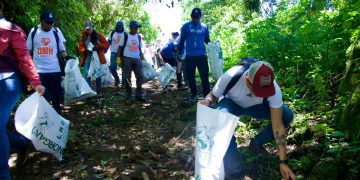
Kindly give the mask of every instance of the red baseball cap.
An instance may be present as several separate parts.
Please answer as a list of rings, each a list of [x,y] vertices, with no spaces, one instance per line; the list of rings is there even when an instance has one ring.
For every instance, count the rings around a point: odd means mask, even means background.
[[[248,76],[253,88],[253,94],[257,97],[263,97],[261,98],[269,97],[275,95],[274,78],[275,78],[273,69],[270,63],[268,63],[264,61],[258,61],[250,65]]]

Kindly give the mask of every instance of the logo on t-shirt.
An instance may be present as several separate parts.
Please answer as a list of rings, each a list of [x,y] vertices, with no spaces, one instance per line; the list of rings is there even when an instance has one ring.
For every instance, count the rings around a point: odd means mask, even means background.
[[[41,55],[52,55],[53,53],[53,48],[48,47],[49,43],[50,45],[51,39],[49,38],[41,38],[41,42],[43,46],[38,47],[38,54]]]
[[[41,38],[41,41],[44,46],[49,46],[47,45],[51,42],[50,38]]]
[[[131,40],[131,45],[129,47],[129,51],[134,52],[140,51],[139,50],[139,49],[137,45],[137,41],[135,40]]]
[[[121,36],[122,35],[117,35],[116,40],[115,38],[114,43],[115,45],[119,45],[120,44]]]

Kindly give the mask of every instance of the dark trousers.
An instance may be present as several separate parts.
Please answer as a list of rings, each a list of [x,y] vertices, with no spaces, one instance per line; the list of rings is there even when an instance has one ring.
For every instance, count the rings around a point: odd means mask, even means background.
[[[210,92],[209,75],[209,67],[208,63],[207,56],[186,56],[185,60],[186,68],[186,74],[189,84],[192,95],[196,95],[197,93],[197,89],[195,77],[196,68],[198,69],[200,76],[202,84],[203,91],[204,97]]]
[[[176,67],[177,63],[176,64],[176,59],[174,58],[163,58],[165,62],[172,66],[172,67]]]
[[[39,73],[41,82],[42,84],[46,89],[44,96],[46,100],[50,102],[51,100],[53,108],[57,111],[58,114],[62,114],[61,113],[60,103],[63,89],[61,85],[61,74],[60,72],[58,73]]]
[[[143,94],[142,84],[143,82],[142,67],[142,63],[140,59],[137,59],[126,57],[123,58],[124,64],[124,69],[126,81],[126,90],[128,95],[132,95],[131,80],[131,75],[133,70],[136,78],[136,89],[135,96],[142,96]]]

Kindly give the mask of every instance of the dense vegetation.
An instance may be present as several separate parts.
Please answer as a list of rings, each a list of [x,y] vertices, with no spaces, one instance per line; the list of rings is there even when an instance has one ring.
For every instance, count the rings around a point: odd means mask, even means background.
[[[354,0],[215,0],[203,2],[199,0],[183,0],[184,15],[187,21],[192,7],[199,7],[203,9],[203,20],[210,28],[212,41],[219,40],[222,46],[225,60],[225,70],[236,64],[241,57],[249,56],[270,62],[275,68],[277,80],[281,87],[285,101],[294,111],[296,115],[288,134],[288,144],[293,148],[289,154],[290,166],[298,176],[299,179],[306,178],[334,179],[338,178],[347,179],[357,179],[360,175],[360,75],[360,1]],[[128,0],[23,0],[19,1],[3,0],[6,5],[5,16],[11,21],[19,25],[27,31],[39,22],[40,13],[45,10],[52,10],[56,17],[56,25],[62,30],[67,41],[67,48],[70,54],[76,54],[76,48],[85,20],[89,19],[93,21],[97,30],[104,34],[108,34],[118,20],[124,20],[127,29],[128,20],[137,20],[144,26],[140,30],[149,43],[156,38],[156,28],[152,27],[149,22],[150,17],[141,7],[147,0],[132,1]],[[237,132],[240,143],[253,136],[261,126],[249,118],[243,118],[244,125],[239,126]],[[275,177],[270,172],[264,172],[263,177]],[[254,159],[249,158],[247,162],[251,163]]]
[[[63,33],[67,41],[67,48],[71,55],[77,53],[76,47],[83,29],[84,23],[87,20],[92,20],[96,30],[102,33],[106,36],[115,26],[116,21],[121,20],[124,22],[126,31],[128,31],[128,23],[132,20],[136,20],[144,26],[139,30],[145,37],[146,41],[149,42],[155,40],[157,31],[155,27],[151,26],[149,21],[150,19],[148,13],[143,10],[142,5],[147,1],[141,0],[136,2],[134,1],[122,1],[112,0],[108,1],[96,0],[23,0],[19,1],[3,0],[6,5],[5,15],[7,19],[21,26],[24,30],[29,31],[34,26],[38,24],[40,20],[40,15],[43,11],[48,10],[52,11],[55,15],[55,26],[59,27],[64,33]]]
[[[209,2],[191,1],[186,1],[183,7],[200,7],[205,11],[203,20],[211,29],[211,39],[220,41],[223,49],[227,68],[236,64],[241,57],[249,56],[270,62],[275,68],[277,79],[282,86],[283,96],[287,102],[297,114],[288,137],[289,144],[300,146],[309,145],[313,147],[321,147],[321,157],[314,159],[310,153],[290,161],[298,174],[308,175],[316,164],[325,163],[323,172],[331,175],[321,177],[342,177],[353,178],[359,176],[359,164],[360,116],[359,112],[360,100],[359,57],[360,17],[360,1],[352,0],[333,0],[329,1],[323,0],[315,1],[305,0],[295,1],[291,0],[273,1],[241,0],[232,0],[226,1],[214,0]],[[186,8],[189,15],[191,8]],[[239,131],[244,129],[239,127]]]

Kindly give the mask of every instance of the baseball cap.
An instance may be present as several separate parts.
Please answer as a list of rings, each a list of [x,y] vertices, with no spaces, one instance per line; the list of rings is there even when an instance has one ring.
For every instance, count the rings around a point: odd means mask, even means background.
[[[136,21],[131,21],[130,23],[130,27],[143,27]]]
[[[116,28],[120,28],[124,29],[124,23],[121,21],[117,21],[116,26]]]
[[[171,32],[172,36],[179,36],[179,33],[177,32],[172,32],[172,34]]]
[[[194,8],[191,13],[191,17],[194,18],[200,18],[202,16],[202,12],[200,8]]]
[[[42,13],[40,17],[40,20],[45,22],[46,23],[50,24],[54,23],[55,18],[53,14],[49,11],[46,11]]]
[[[250,65],[250,67],[248,73],[249,78],[250,82],[251,83],[253,88],[253,92],[256,97],[269,97],[275,95],[274,78],[275,78],[273,68],[270,63],[263,61],[258,61]]]
[[[86,29],[93,28],[94,27],[93,23],[89,20],[87,20],[84,25],[85,30]]]

